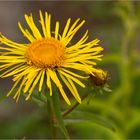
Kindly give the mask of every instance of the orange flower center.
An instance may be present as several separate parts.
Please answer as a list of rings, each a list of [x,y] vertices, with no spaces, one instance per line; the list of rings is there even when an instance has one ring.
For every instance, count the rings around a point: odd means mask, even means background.
[[[57,40],[53,39],[55,38],[51,38],[49,39],[44,39],[38,40],[29,45],[29,46],[26,52],[27,64],[32,64],[36,66],[36,67],[43,68],[52,68],[60,66],[62,62],[64,59],[64,54],[65,50],[63,45]]]

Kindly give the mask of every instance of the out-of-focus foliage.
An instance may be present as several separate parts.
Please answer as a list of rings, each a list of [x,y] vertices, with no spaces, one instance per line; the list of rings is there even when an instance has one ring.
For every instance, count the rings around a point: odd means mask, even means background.
[[[71,138],[120,138],[126,139],[135,138],[140,138],[140,85],[139,87],[140,79],[140,57],[139,53],[140,49],[139,33],[140,25],[140,2],[125,1],[125,2],[120,1],[110,2],[103,1],[101,2],[93,2],[95,1],[87,2],[82,1],[76,2],[72,1],[66,2],[29,2],[21,2],[21,6],[23,3],[23,11],[35,13],[40,9],[51,12],[58,17],[62,18],[62,24],[66,16],[67,17],[79,17],[87,19],[86,27],[89,28],[90,38],[99,38],[104,49],[104,55],[103,60],[100,64],[101,68],[106,69],[109,73],[110,80],[108,82],[112,90],[112,93],[95,94],[95,89],[89,90],[91,86],[83,90],[79,88],[81,95],[87,92],[90,92],[91,96],[87,97],[75,110],[65,117],[65,122]],[[17,104],[11,103],[14,101],[2,100],[0,110],[0,138],[50,138],[49,130],[47,126],[48,120],[47,112],[46,110],[47,106],[42,107],[44,103],[44,98],[42,95],[39,100],[43,100],[38,108],[34,102],[21,102]],[[19,5],[15,2],[11,2],[13,7]],[[0,92],[6,93],[5,88]],[[39,101],[33,97],[35,102]],[[7,6],[11,6],[7,1]],[[4,11],[0,10],[1,14]],[[67,106],[63,108],[64,110]]]

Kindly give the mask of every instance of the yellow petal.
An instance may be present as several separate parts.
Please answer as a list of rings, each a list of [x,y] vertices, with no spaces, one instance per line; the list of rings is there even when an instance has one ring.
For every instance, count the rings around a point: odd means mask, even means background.
[[[27,29],[25,30],[27,31],[24,30],[19,21],[18,24],[18,25],[20,29],[26,38],[31,42],[33,42],[35,40],[33,36],[31,35]]]
[[[13,99],[17,98],[16,101],[17,103],[20,95],[20,93],[22,88],[25,83],[26,79],[24,76],[23,79],[16,93],[13,98]]]
[[[25,100],[27,101],[30,97],[34,89],[40,78],[42,73],[40,72],[34,81],[32,86],[31,87],[29,91],[29,93],[26,98]]]
[[[62,96],[69,106],[71,104],[67,96],[66,97],[66,93],[65,93],[61,84],[55,72],[51,70],[48,70],[50,76],[53,81],[59,89]]]
[[[60,76],[66,85],[73,95],[78,102],[81,103],[81,100],[78,94],[77,95],[77,91],[76,93],[75,91],[71,85],[61,73]]]
[[[22,78],[21,76],[14,84],[10,91],[7,93],[7,96],[9,96],[18,84]]]
[[[44,76],[45,72],[46,71],[42,70],[42,73],[39,85],[39,92],[41,92],[44,79]]]
[[[50,78],[49,72],[46,71],[47,79],[47,85],[50,90],[50,96],[52,96],[52,88]]]
[[[50,38],[51,36],[51,15],[46,12],[45,13],[45,23],[46,27],[47,37]]]
[[[61,70],[74,76],[80,78],[88,78],[88,76],[85,77],[72,72],[63,68],[59,69]]]
[[[43,16],[41,10],[39,11],[40,17],[40,21],[42,28],[44,36],[45,37],[47,37],[46,30],[46,28]]]
[[[59,31],[59,22],[57,20],[55,28],[55,39],[58,39]]]
[[[64,30],[62,34],[62,38],[65,38],[66,34],[68,31],[70,25],[71,19],[69,18],[66,23]]]
[[[28,25],[32,31],[33,34],[36,39],[41,39],[42,37],[40,33],[33,20],[32,14],[31,16],[29,16],[25,15],[25,18]]]
[[[71,79],[81,86],[82,87],[84,88],[85,86],[83,83],[76,78],[64,72],[65,71],[58,70],[58,72],[59,72],[66,77],[70,78]]]
[[[27,91],[28,91],[31,85],[38,74],[38,70],[34,71],[36,70],[30,70],[30,74],[29,72],[26,78],[27,78],[27,80],[25,84],[24,90],[23,90],[25,94]]]

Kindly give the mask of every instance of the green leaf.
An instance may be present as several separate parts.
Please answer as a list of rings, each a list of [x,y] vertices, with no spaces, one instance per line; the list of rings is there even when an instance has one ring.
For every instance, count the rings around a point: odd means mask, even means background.
[[[32,101],[33,101],[39,105],[40,106],[44,106],[45,104],[43,101],[37,98],[33,97],[31,97]]]
[[[102,117],[102,116],[91,114],[93,113],[82,111],[74,111],[66,117],[65,122],[67,124],[75,123],[86,122],[90,122],[95,123],[102,126],[107,128],[113,131],[113,132],[115,131],[115,127],[113,125],[108,119]]]
[[[34,91],[30,99],[36,103],[40,106],[44,106],[47,102],[47,97],[42,93],[35,91]],[[25,97],[28,95],[22,92],[21,94]]]

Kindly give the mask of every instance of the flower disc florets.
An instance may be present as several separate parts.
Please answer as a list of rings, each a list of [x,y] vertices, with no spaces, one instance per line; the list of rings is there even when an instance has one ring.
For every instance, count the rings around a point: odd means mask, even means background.
[[[32,64],[37,67],[42,68],[52,68],[60,66],[64,58],[64,52],[65,50],[62,44],[58,41],[53,38],[49,38],[51,39],[44,39],[38,40],[29,45],[28,50],[27,48],[26,54],[25,54],[28,60],[28,64]]]

